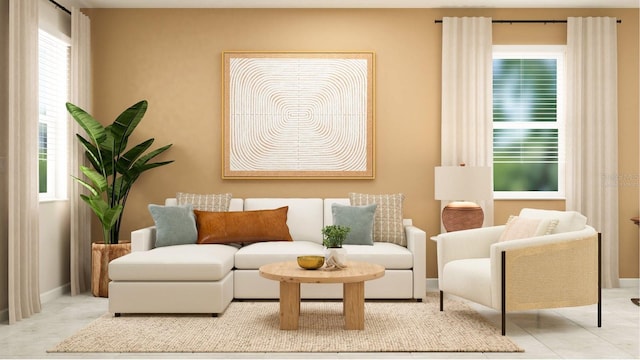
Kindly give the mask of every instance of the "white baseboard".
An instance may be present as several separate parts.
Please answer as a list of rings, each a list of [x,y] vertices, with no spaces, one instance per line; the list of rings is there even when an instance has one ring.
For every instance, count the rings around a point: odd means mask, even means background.
[[[620,281],[620,287],[623,288],[640,288],[640,278],[622,278],[618,281]]]
[[[426,288],[428,292],[438,291],[439,287],[438,286],[438,279],[436,278],[427,278],[426,281]]]
[[[61,286],[40,294],[40,300],[42,304],[46,303],[55,299],[65,294],[70,293],[70,283],[68,283]]]
[[[620,288],[636,288],[636,289],[640,288],[640,278],[622,278],[619,280],[620,284]],[[426,285],[427,291],[438,291],[439,287],[438,286],[438,278],[426,278]]]
[[[54,300],[62,295],[70,293],[70,282],[61,286],[40,294],[40,299],[42,305],[50,301]],[[0,312],[0,323],[8,322],[8,309],[2,309]]]

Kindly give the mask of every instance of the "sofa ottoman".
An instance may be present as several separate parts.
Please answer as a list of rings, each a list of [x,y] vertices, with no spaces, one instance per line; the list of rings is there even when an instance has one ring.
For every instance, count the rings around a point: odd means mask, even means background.
[[[109,287],[109,311],[118,315],[122,313],[210,313],[215,314],[222,313],[233,298],[233,280],[234,256],[237,250],[234,246],[212,244],[204,245],[188,244],[154,248],[148,251],[134,252],[114,260],[109,265],[109,273],[111,280]]]

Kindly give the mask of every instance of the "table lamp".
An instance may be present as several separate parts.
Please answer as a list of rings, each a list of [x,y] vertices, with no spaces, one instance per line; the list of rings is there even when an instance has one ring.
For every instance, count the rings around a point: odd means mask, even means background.
[[[491,199],[493,190],[491,172],[491,167],[468,166],[462,164],[459,166],[444,166],[435,168],[435,200],[448,200],[452,202],[445,206],[442,212],[442,222],[447,232],[476,228],[481,227],[484,220],[484,214],[482,208],[477,204],[474,201]]]

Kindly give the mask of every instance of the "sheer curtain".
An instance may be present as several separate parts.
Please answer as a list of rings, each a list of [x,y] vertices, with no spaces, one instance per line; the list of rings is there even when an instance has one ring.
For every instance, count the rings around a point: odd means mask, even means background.
[[[41,309],[39,289],[39,253],[38,244],[39,238],[38,157],[38,0],[10,0],[9,5],[9,78],[8,120],[8,266],[9,324],[29,317]]]
[[[442,71],[441,162],[442,166],[453,166],[464,163],[470,166],[492,166],[493,159],[492,130],[492,23],[491,18],[480,17],[468,18],[460,18],[444,17],[443,22],[442,53]],[[485,213],[484,226],[493,226],[493,201],[479,202]]]
[[[71,294],[76,295],[90,289],[91,255],[91,213],[89,208],[80,197],[80,193],[85,193],[84,188],[72,180],[69,187],[70,202],[71,233],[70,258]],[[72,23],[71,70],[71,98],[70,102],[81,107],[91,113],[91,79],[90,56],[90,19],[76,8],[72,8]],[[75,134],[85,131],[70,117],[69,154],[69,170],[72,175],[81,179],[84,175],[79,171],[79,166],[85,164],[86,160],[83,147],[78,143]]]
[[[589,223],[603,234],[603,287],[618,287],[618,189],[615,183],[618,171],[617,98],[617,27],[615,18],[572,18],[568,18],[567,50],[568,115],[567,120],[567,208],[581,212],[589,219]]]

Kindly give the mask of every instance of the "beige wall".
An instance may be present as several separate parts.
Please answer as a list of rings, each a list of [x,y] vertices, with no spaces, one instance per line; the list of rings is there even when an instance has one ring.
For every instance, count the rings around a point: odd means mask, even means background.
[[[439,232],[439,203],[433,200],[433,168],[440,163],[440,113],[441,25],[433,22],[445,16],[491,16],[495,18],[560,19],[570,16],[611,15],[624,20],[619,26],[620,120],[620,174],[638,174],[638,10],[552,10],[340,9],[91,9],[93,58],[94,84],[94,115],[107,124],[126,107],[141,99],[149,99],[149,110],[134,141],[155,137],[158,145],[175,144],[164,159],[176,159],[175,163],[145,174],[135,186],[126,210],[122,234],[127,234],[133,229],[153,224],[146,207],[148,203],[158,203],[180,191],[209,193],[230,192],[239,197],[344,197],[351,191],[378,193],[402,192],[406,194],[405,214],[431,236]],[[221,52],[226,50],[294,50],[339,51],[369,50],[376,52],[376,180],[221,180]],[[638,230],[626,219],[638,213],[638,187],[637,183],[620,189],[620,276],[638,277]],[[564,44],[566,37],[566,25],[494,25],[494,42],[498,44]],[[502,223],[522,206],[564,209],[564,202],[500,201],[496,203],[495,222]],[[427,249],[427,277],[436,277],[435,247],[430,240]]]
[[[70,234],[69,201],[65,200],[40,202],[39,209],[39,232],[40,236],[39,241],[39,282],[41,298],[43,302],[49,300],[51,296],[69,291],[70,275]]]

